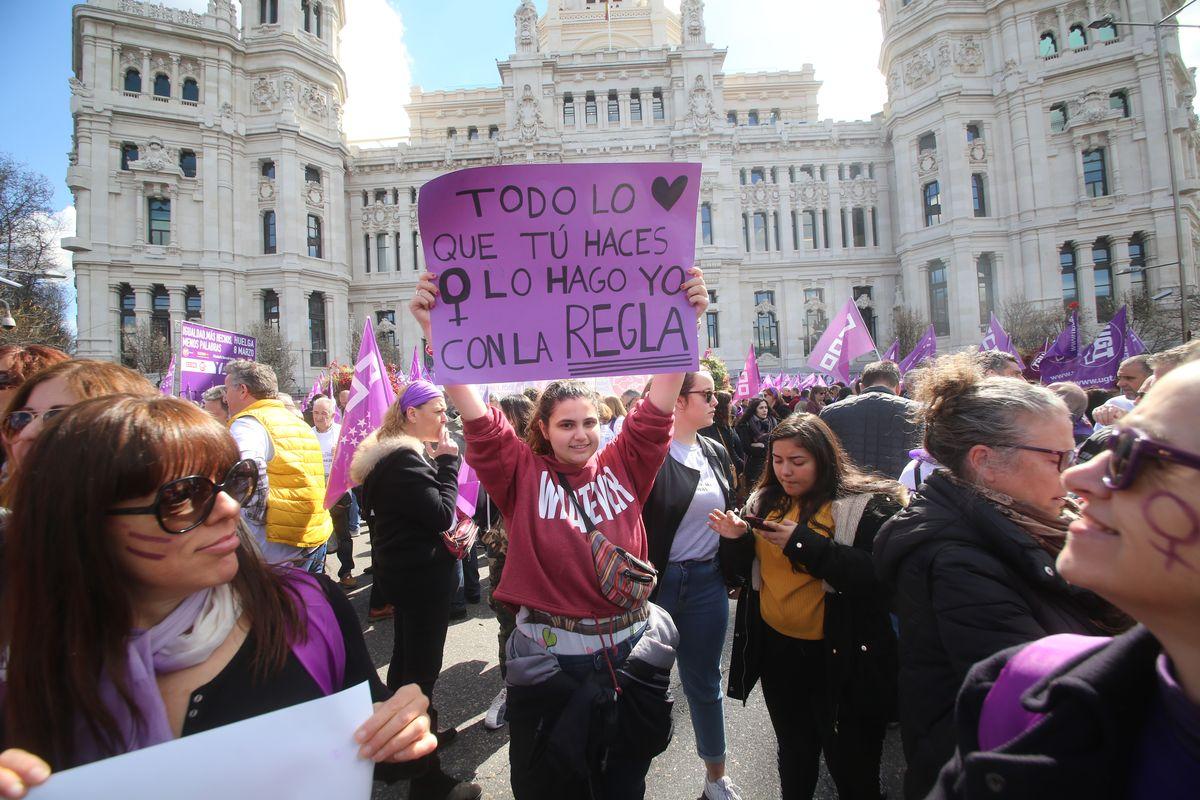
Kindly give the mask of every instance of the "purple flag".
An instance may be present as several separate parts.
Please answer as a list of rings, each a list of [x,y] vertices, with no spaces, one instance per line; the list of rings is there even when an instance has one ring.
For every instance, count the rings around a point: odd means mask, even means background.
[[[172,354],[168,367],[159,385],[160,391],[163,395],[170,396],[173,394],[174,383],[176,367],[176,356]]]
[[[900,341],[897,337],[882,357],[885,362],[886,361],[898,362],[900,358]]]
[[[1039,363],[1040,379],[1043,384],[1072,380],[1076,369],[1079,352],[1079,329],[1078,310],[1073,310],[1064,329],[1045,352]]]
[[[407,382],[412,383],[423,379],[423,372],[419,357],[419,346],[414,346],[413,355],[407,377]]]
[[[350,395],[342,422],[341,433],[330,470],[324,506],[327,510],[352,487],[349,471],[351,461],[358,445],[381,425],[388,408],[396,401],[375,338],[369,317],[365,322],[363,335],[351,385]]]
[[[761,391],[761,379],[754,349],[751,344],[744,368],[738,380],[733,397],[735,401],[753,397]]]
[[[808,362],[808,366],[834,376],[846,383],[850,383],[849,364],[854,358],[876,349],[875,345],[857,307],[853,299],[849,299],[841,310],[834,316],[826,330],[811,353]]]
[[[308,394],[304,399],[301,405],[301,410],[306,412],[314,400],[321,392],[321,381],[319,377],[315,381]]]
[[[1019,353],[1013,344],[1009,336],[993,312],[990,317],[989,331],[985,336],[979,347],[980,352],[991,350],[998,350],[1012,355],[1016,358],[1019,368],[1023,371],[1026,366]]]
[[[1127,308],[1123,305],[1110,322],[1102,329],[1089,347],[1080,354],[1072,380],[1083,388],[1108,387],[1115,384],[1117,371],[1125,353]]]
[[[1124,358],[1128,358],[1146,353],[1148,349],[1130,324],[1126,329],[1126,337]]]
[[[900,372],[904,374],[918,366],[927,359],[937,355],[937,339],[935,327],[931,324],[912,350],[898,365]]]

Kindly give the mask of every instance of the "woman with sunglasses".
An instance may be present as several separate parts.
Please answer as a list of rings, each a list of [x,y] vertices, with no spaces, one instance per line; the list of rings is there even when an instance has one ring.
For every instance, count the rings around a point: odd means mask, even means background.
[[[707,800],[740,800],[740,792],[726,773],[726,748],[721,663],[727,631],[729,602],[725,582],[716,559],[720,538],[708,525],[708,513],[714,509],[729,510],[735,501],[730,457],[721,444],[698,434],[713,423],[717,403],[713,379],[708,372],[686,372],[674,409],[674,429],[668,457],[655,478],[654,487],[641,513],[647,530],[649,558],[660,574],[653,600],[671,615],[679,632],[676,659],[690,714],[698,752],[705,770],[701,797]]]
[[[1096,634],[1121,630],[1128,622],[1105,601],[1067,581],[1055,568],[1055,559],[1065,543],[1068,525],[1078,517],[1076,505],[1066,497],[1059,476],[1074,460],[1073,425],[1065,403],[1046,388],[998,377],[984,377],[973,352],[943,357],[925,369],[915,395],[923,403],[924,449],[944,467],[929,475],[914,502],[883,527],[873,551],[880,575],[894,587],[893,608],[900,625],[900,722],[908,769],[905,779],[905,797],[923,798],[954,749],[954,700],[971,665],[1006,648],[1053,633]]]
[[[0,795],[18,798],[50,773],[218,727],[370,682],[377,710],[356,732],[360,756],[384,763],[410,760],[430,753],[437,744],[429,732],[425,698],[415,685],[390,693],[379,683],[352,607],[333,583],[259,561],[239,520],[240,505],[252,495],[258,475],[252,462],[240,461],[237,447],[225,428],[196,406],[174,398],[118,395],[80,402],[44,430],[17,478],[2,626],[7,657],[3,707],[3,741],[9,749],[0,756]]]
[[[70,359],[68,354],[55,348],[43,345],[0,345],[0,414],[7,409],[14,394],[24,382],[38,373],[54,365]]]
[[[932,797],[973,797],[971,786],[987,785],[993,797],[1072,797],[1171,800],[1195,797],[1200,781],[1200,524],[1200,362],[1181,366],[1156,383],[1141,403],[1117,424],[1101,455],[1064,473],[1063,486],[1080,497],[1081,515],[1072,525],[1057,564],[1064,577],[1105,597],[1141,624],[1117,638],[1050,637],[1023,648],[1013,648],[974,667],[968,678],[958,703],[958,754],[942,773]]]

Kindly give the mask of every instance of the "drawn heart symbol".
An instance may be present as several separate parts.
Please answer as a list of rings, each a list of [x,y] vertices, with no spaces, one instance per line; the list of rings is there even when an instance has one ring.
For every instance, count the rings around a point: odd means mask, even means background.
[[[687,176],[680,176],[669,184],[664,177],[657,177],[652,184],[652,193],[654,198],[666,211],[670,211],[679,199],[687,186],[688,180]]]

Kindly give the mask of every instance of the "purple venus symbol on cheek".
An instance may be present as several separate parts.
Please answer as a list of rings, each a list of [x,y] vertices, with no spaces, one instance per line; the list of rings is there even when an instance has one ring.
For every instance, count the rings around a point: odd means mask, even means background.
[[[1196,569],[1178,553],[1179,549],[1193,546],[1200,542],[1200,517],[1190,505],[1173,493],[1165,491],[1156,491],[1145,499],[1142,509],[1146,520],[1155,539],[1151,541],[1151,546],[1166,557],[1164,568],[1169,572],[1177,562],[1195,573]],[[1182,536],[1175,534],[1176,529],[1184,531]]]

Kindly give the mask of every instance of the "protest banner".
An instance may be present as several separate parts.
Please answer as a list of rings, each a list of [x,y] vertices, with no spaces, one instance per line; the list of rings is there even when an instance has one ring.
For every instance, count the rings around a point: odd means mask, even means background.
[[[808,366],[833,376],[844,383],[850,383],[851,379],[849,367],[850,361],[873,350],[878,351],[854,301],[850,299],[831,320],[823,335],[813,349],[808,360]]]
[[[1052,344],[1044,352],[1038,362],[1038,369],[1041,383],[1045,385],[1061,381],[1071,381],[1076,370],[1080,347],[1080,330],[1078,309],[1073,309],[1066,325]]]
[[[694,262],[700,164],[658,163],[499,166],[464,170],[441,176],[422,187],[418,212],[426,264],[438,277],[439,297],[433,312],[434,366],[439,382],[447,384],[484,383],[698,370],[699,356],[695,317],[681,286]]]
[[[205,390],[223,384],[225,363],[239,359],[255,360],[256,356],[256,338],[249,336],[184,321],[180,323],[180,350],[179,355],[180,397],[198,403]]]

